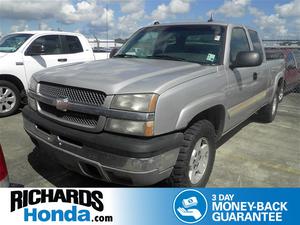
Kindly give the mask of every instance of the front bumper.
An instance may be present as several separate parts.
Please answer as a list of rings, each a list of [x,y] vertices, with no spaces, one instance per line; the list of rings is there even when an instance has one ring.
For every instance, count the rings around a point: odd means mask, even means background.
[[[23,110],[24,128],[34,142],[40,149],[51,153],[61,164],[70,169],[78,172],[84,175],[109,182],[139,186],[154,184],[170,176],[172,169],[176,162],[179,152],[179,148],[182,143],[183,137],[183,133],[177,133],[151,138],[142,138],[130,137],[103,132],[98,134],[81,131],[63,126],[44,118],[27,106]]]

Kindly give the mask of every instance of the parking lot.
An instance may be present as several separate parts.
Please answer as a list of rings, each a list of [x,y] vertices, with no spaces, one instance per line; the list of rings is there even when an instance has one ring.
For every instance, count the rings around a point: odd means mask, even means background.
[[[284,101],[280,104],[276,120],[270,124],[259,123],[255,117],[249,119],[224,137],[218,144],[218,148],[214,168],[208,186],[213,187],[300,187],[300,93],[292,93],[285,97]],[[24,131],[21,112],[13,116],[0,119],[0,142],[3,148],[7,163],[11,182],[16,183],[23,184],[27,187],[50,187],[54,186],[63,187],[77,186],[81,187],[96,186],[114,186],[113,184],[109,184],[94,180],[85,177],[67,170],[58,164],[53,160],[38,152]]]

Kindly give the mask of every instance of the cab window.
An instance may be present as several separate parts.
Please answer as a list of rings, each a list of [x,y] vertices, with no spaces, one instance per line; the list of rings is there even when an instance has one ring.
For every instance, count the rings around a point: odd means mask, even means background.
[[[248,30],[251,40],[253,45],[254,51],[258,52],[261,56],[263,59],[263,49],[258,35],[256,31],[250,30]]]
[[[242,28],[235,28],[232,30],[232,34],[230,46],[230,60],[231,62],[235,62],[236,60],[236,58],[239,52],[248,51],[250,51],[250,48],[247,36],[245,30]]]
[[[65,53],[67,54],[78,53],[83,52],[83,48],[80,41],[78,37],[69,35],[68,35],[64,36]]]
[[[44,55],[48,55],[63,54],[63,50],[60,39],[58,35],[48,35],[37,38],[33,43],[32,43],[28,50],[29,53],[35,46],[43,46],[44,50],[42,54]]]

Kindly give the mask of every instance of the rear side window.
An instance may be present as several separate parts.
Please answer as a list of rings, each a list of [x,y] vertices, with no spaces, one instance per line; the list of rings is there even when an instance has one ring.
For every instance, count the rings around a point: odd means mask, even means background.
[[[76,53],[83,52],[83,48],[80,41],[78,37],[69,35],[66,35],[65,38],[65,53],[69,54],[70,53]]]
[[[230,61],[234,63],[239,52],[246,51],[250,51],[250,48],[247,36],[245,30],[242,28],[234,28],[232,31],[231,43],[230,46],[231,49],[230,54]]]
[[[58,35],[47,35],[38,38],[33,42],[29,48],[29,50],[32,46],[39,45],[43,45],[45,50],[43,54],[44,55],[62,54],[63,54],[63,51],[60,39]]]
[[[256,31],[250,30],[248,30],[249,32],[250,37],[253,44],[254,51],[260,52],[258,53],[262,56],[260,57],[263,57],[263,52],[261,43],[258,35]]]

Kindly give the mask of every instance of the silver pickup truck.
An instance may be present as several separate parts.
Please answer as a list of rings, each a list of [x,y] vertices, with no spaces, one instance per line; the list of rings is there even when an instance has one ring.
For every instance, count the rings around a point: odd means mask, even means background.
[[[196,23],[194,24],[173,24],[148,26],[137,31],[111,59],[57,67],[37,73],[31,79],[29,91],[29,105],[23,109],[24,125],[25,129],[38,149],[48,152],[52,155],[64,166],[87,176],[109,182],[131,185],[151,185],[164,180],[171,186],[203,186],[207,183],[213,167],[216,149],[216,142],[225,134],[257,112],[264,122],[272,122],[277,112],[278,100],[278,89],[283,81],[284,61],[280,60],[266,61],[265,54],[261,41],[256,31],[239,25],[216,23]]]

